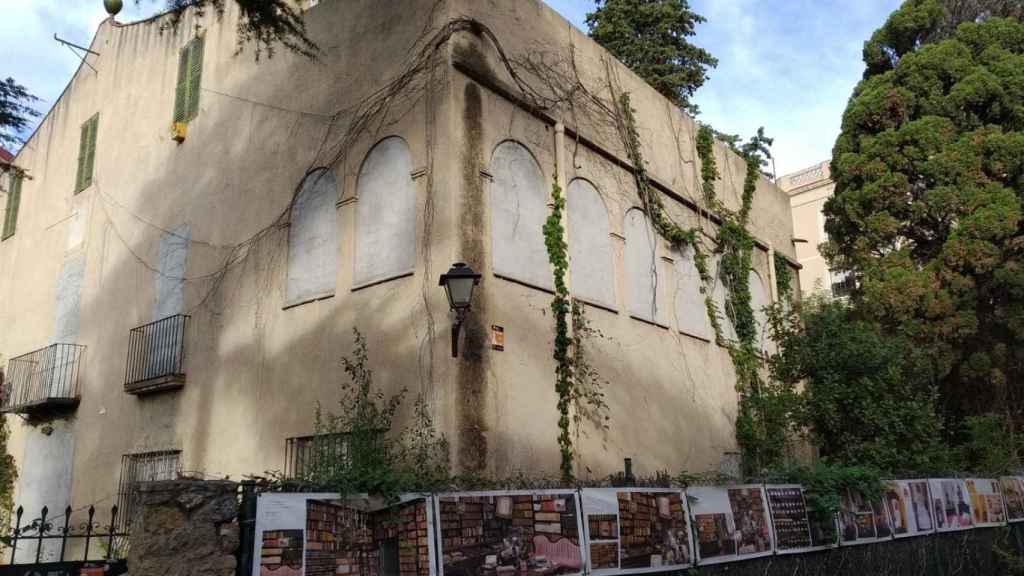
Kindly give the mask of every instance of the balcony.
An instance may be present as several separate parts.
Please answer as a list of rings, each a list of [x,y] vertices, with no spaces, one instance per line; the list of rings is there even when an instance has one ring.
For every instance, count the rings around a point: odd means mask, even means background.
[[[74,409],[79,403],[79,372],[85,347],[74,344],[57,343],[11,359],[8,364],[7,381],[4,385],[0,412],[33,415],[40,416],[48,413]]]
[[[189,315],[175,315],[132,329],[129,335],[129,346],[125,382],[125,391],[130,394],[139,395],[180,388],[185,384],[184,362],[185,350],[185,335]]]

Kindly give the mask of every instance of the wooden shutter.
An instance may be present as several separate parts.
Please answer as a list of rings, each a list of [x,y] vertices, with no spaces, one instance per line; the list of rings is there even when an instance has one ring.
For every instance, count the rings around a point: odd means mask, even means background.
[[[204,39],[201,37],[196,37],[190,44],[189,54],[188,89],[188,101],[187,120],[191,120],[198,115],[202,70],[204,51]]]
[[[18,213],[20,202],[20,195],[22,182],[22,178],[14,174],[11,174],[2,236],[2,239],[6,239],[14,235],[16,227]]]
[[[93,177],[95,155],[96,141],[98,122],[98,113],[87,122],[88,130],[88,140],[86,150],[86,155],[85,168],[82,188],[88,187],[92,183]]]
[[[84,181],[85,167],[85,163],[87,156],[89,125],[88,121],[81,126],[80,135],[80,144],[78,156],[78,160],[74,192],[77,193],[85,188]]]
[[[188,105],[188,96],[187,92],[188,88],[189,56],[191,44],[189,44],[180,52],[178,75],[176,89],[174,115],[173,122],[185,122]]]

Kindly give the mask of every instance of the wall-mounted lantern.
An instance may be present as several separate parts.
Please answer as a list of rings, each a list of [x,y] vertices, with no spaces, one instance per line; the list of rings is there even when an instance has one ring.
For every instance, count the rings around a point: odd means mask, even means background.
[[[452,357],[458,357],[458,340],[462,323],[470,308],[475,286],[479,284],[481,276],[464,263],[454,263],[448,272],[440,276],[439,285],[444,287],[451,309],[455,315],[452,327]]]

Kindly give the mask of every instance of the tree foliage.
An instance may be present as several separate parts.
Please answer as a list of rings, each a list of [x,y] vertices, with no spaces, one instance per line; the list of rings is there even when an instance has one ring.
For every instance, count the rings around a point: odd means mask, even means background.
[[[590,36],[662,94],[687,111],[696,114],[697,108],[690,100],[694,93],[708,78],[708,69],[717,66],[717,60],[709,52],[692,44],[688,39],[695,35],[695,26],[706,19],[690,9],[687,0],[597,0],[597,6],[594,12],[587,15],[586,21],[590,29]]]
[[[1013,17],[1019,20],[1024,18],[1024,3],[1019,0],[908,0],[889,17],[884,25],[865,43],[863,56],[866,66],[865,77],[893,69],[901,57],[924,45],[954,36],[959,25],[994,17]]]
[[[866,467],[887,472],[918,472],[945,468],[949,463],[941,446],[942,421],[936,409],[937,394],[927,359],[910,341],[885,331],[875,322],[857,318],[853,309],[845,302],[811,299],[789,312],[774,310],[774,335],[780,350],[770,360],[772,378],[777,381],[803,384],[793,410],[795,428],[805,431],[824,459],[837,465]]]
[[[9,147],[19,146],[25,141],[20,135],[29,127],[32,119],[41,114],[31,106],[39,99],[22,86],[9,76],[6,80],[0,80],[0,146]]]
[[[304,477],[300,479],[316,487],[334,489],[344,496],[365,493],[393,500],[404,491],[413,489],[428,490],[438,488],[450,479],[448,441],[436,431],[428,405],[422,397],[417,399],[409,425],[401,430],[394,430],[395,419],[407,393],[406,388],[389,397],[375,387],[365,338],[358,330],[354,330],[355,349],[352,357],[345,357],[341,360],[349,381],[341,383],[341,395],[336,412],[328,411],[318,405],[315,414],[315,434]]]
[[[290,0],[233,0],[237,5],[241,15],[237,26],[237,40],[239,52],[248,44],[255,44],[255,53],[257,60],[263,54],[272,57],[278,44],[293,52],[312,58],[319,52],[318,46],[308,37],[301,11]],[[201,14],[206,10],[212,9],[218,16],[222,16],[225,9],[226,0],[166,0],[166,8],[172,15],[172,26],[177,25],[178,20],[185,10],[192,8]],[[137,4],[143,0],[136,0]]]
[[[928,353],[929,367],[937,377],[950,432],[958,433],[964,417],[993,411],[1010,417],[1015,428],[1023,420],[1024,398],[1019,382],[1024,374],[1024,350],[1016,344],[1024,335],[1024,282],[1021,196],[1024,192],[1024,25],[1014,19],[990,18],[960,24],[948,39],[930,40],[946,26],[946,9],[934,0],[908,0],[865,47],[866,76],[855,89],[843,118],[842,131],[833,149],[832,174],[836,182],[835,196],[826,203],[827,256],[835,268],[853,272],[860,282],[855,302],[862,315]]]

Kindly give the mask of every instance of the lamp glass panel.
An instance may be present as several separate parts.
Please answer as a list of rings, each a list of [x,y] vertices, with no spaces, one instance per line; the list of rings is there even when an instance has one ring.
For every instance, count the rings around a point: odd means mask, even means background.
[[[449,278],[447,283],[450,305],[454,308],[467,308],[470,304],[475,280],[471,277],[463,278]]]

